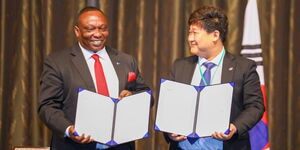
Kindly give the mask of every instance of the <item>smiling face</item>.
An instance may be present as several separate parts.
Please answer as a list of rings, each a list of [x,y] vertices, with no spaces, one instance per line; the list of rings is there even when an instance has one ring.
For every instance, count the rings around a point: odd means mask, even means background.
[[[108,27],[108,22],[105,16],[100,11],[92,10],[93,11],[89,11],[85,12],[79,16],[78,21],[78,25],[74,27],[75,34],[78,40],[83,47],[89,50],[94,51],[98,51],[102,49],[105,45],[107,38],[109,34]]]
[[[214,32],[210,33],[209,33],[203,28],[198,24],[191,24],[189,30],[188,38],[188,42],[189,44],[191,53],[198,56],[201,56],[205,57],[209,56],[210,52],[210,49],[215,46],[214,42],[216,41],[216,37]]]

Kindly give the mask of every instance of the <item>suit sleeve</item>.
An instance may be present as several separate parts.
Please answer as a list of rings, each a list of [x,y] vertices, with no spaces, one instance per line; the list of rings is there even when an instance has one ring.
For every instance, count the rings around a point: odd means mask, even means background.
[[[133,58],[132,57],[133,63],[133,68],[136,75],[136,79],[135,92],[150,90],[150,89],[145,83],[143,78],[142,77],[140,72],[138,68],[138,65],[135,59]]]
[[[251,61],[248,66],[244,75],[244,79],[242,83],[242,88],[243,88],[242,92],[243,104],[242,102],[243,107],[241,112],[238,116],[233,122],[233,124],[237,127],[238,133],[238,135],[242,135],[253,127],[261,118],[263,114],[264,110],[263,98],[261,90],[260,85],[259,77],[256,71],[256,63]]]
[[[125,89],[130,91],[134,94],[141,92],[142,92],[146,91],[151,90],[145,83],[145,82],[138,68],[138,65],[136,59],[132,56],[131,55],[132,62],[131,60],[132,64],[131,62],[131,67],[133,71],[136,75],[136,81],[135,79],[134,83],[127,82],[126,87]],[[154,103],[154,99],[152,94],[151,96],[151,105],[152,107]]]
[[[51,130],[55,132],[59,135],[63,136],[66,129],[71,123],[67,118],[66,120],[65,114],[62,109],[63,109],[63,102],[64,98],[63,93],[63,81],[61,72],[58,69],[58,67],[51,58],[52,57],[48,56],[45,61],[44,64],[44,68],[41,76],[40,87],[39,99],[38,110],[39,115],[41,119]]]

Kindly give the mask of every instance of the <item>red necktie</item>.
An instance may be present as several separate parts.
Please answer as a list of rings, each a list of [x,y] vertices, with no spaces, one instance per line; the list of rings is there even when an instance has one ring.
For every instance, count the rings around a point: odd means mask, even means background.
[[[97,54],[93,54],[92,57],[95,61],[94,66],[95,75],[97,88],[98,93],[106,96],[109,96],[109,93],[105,77],[103,70],[102,64],[101,63],[99,59],[99,56]]]

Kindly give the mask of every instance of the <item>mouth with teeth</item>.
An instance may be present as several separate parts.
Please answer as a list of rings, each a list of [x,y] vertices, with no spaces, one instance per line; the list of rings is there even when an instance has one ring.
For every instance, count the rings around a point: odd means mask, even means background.
[[[103,46],[104,41],[98,40],[90,40],[89,42],[92,47],[99,48]]]
[[[94,46],[100,46],[102,43],[102,41],[98,40],[91,40],[90,43]]]
[[[102,39],[94,38],[93,39],[89,38],[85,38],[81,40],[81,43],[84,47],[85,45],[85,48],[90,50],[95,51],[101,50],[104,46],[106,41],[106,39]]]
[[[189,43],[191,44],[189,45],[193,46],[197,45],[197,43],[193,41]]]

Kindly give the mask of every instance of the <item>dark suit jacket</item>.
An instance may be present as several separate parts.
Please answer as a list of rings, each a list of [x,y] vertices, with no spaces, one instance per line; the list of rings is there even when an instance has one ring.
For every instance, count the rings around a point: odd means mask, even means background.
[[[93,150],[96,146],[95,142],[88,144],[79,144],[64,136],[65,131],[68,126],[74,125],[78,92],[78,88],[82,88],[96,92],[94,84],[85,59],[80,49],[78,43],[72,47],[52,54],[46,57],[40,84],[40,92],[38,112],[41,119],[53,132],[51,144],[52,149],[65,150],[74,149],[86,149]],[[113,49],[106,47],[107,52],[111,60],[119,80],[119,90],[120,92],[125,89],[129,89],[134,92],[137,92],[145,90],[149,90],[149,87],[145,85],[143,80],[139,72],[136,60],[131,56]],[[121,149],[127,150],[134,149],[134,142],[130,142],[115,147],[112,149]],[[135,72],[137,77],[134,84],[127,82],[128,72]]]
[[[233,93],[233,98],[232,102],[230,122],[234,124],[237,128],[237,133],[229,140],[224,142],[224,150],[246,150],[250,149],[250,145],[248,132],[261,118],[263,114],[264,110],[263,99],[260,87],[260,83],[258,75],[256,71],[256,66],[255,62],[245,58],[237,56],[234,56],[227,51],[224,57],[222,72],[221,83],[226,83],[231,81],[235,82]],[[185,58],[176,60],[173,65],[171,78],[174,80],[183,83],[190,84],[193,77],[193,74],[198,60],[198,56],[192,56]],[[170,150],[178,150],[177,143],[167,138],[170,143]]]

